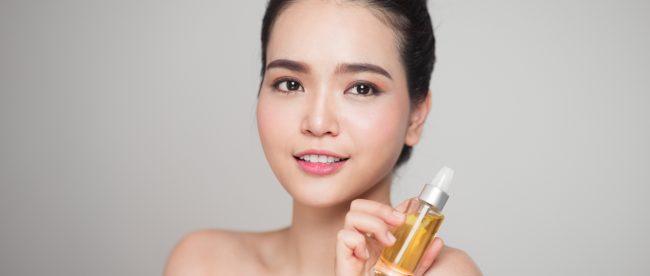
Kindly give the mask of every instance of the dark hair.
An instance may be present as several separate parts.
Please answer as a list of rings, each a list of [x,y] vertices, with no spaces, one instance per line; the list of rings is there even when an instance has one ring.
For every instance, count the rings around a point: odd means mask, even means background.
[[[427,0],[347,0],[351,2],[360,2],[377,12],[379,18],[393,28],[398,39],[398,46],[401,58],[406,74],[410,101],[413,106],[425,100],[428,92],[431,77],[435,61],[435,40],[431,20],[427,8]],[[262,64],[261,75],[264,79],[266,60],[266,52],[273,24],[281,12],[298,0],[269,0],[263,20],[261,36],[262,50]],[[404,145],[394,168],[398,167],[409,159],[412,151],[412,146]]]

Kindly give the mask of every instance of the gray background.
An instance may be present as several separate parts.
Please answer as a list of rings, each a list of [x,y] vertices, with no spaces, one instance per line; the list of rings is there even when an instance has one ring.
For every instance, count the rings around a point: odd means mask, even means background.
[[[15,1],[1,0],[0,11],[0,275],[160,275],[167,255],[179,237],[192,230],[210,227],[260,231],[285,226],[290,222],[290,199],[271,173],[259,144],[254,115],[259,67],[259,31],[265,1]],[[441,233],[447,244],[465,249],[488,275],[650,275],[650,210],[647,198],[650,193],[650,94],[650,21],[648,1],[537,1],[430,0],[438,42],[438,61],[433,78],[433,109],[422,140],[409,164],[401,171],[393,188],[395,202],[412,195],[444,164],[456,169],[457,175]]]

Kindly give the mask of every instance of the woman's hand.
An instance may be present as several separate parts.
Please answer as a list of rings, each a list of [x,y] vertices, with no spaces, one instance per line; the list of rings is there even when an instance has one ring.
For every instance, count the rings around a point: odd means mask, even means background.
[[[389,206],[370,200],[358,199],[353,201],[345,219],[344,228],[338,232],[336,254],[336,276],[369,275],[371,269],[377,261],[383,247],[393,245],[395,238],[390,231],[404,223],[405,217],[403,213],[408,201],[403,202],[395,209]],[[442,239],[435,238],[427,248],[422,258],[415,275],[423,275],[429,268],[443,247]]]

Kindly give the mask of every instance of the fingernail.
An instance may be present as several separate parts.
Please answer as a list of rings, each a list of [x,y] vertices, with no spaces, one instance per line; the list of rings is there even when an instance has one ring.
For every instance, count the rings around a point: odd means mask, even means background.
[[[393,216],[401,221],[403,221],[405,219],[405,215],[404,214],[400,212],[395,210],[394,212],[393,210]]]
[[[388,232],[387,231],[387,235],[386,235],[388,240],[391,245],[395,243],[394,242],[396,241],[396,239],[393,235],[392,233]]]
[[[368,249],[366,248],[364,251],[364,258],[368,259],[370,256]]]

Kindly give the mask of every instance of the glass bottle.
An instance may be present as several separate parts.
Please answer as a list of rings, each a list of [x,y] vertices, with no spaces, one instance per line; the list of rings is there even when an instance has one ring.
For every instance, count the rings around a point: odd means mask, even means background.
[[[448,192],[454,172],[453,170],[447,167],[443,167],[437,174],[431,183],[425,185],[419,197],[410,199],[405,212],[406,218],[405,223],[394,230],[393,233],[396,239],[395,243],[391,246],[384,248],[377,263],[373,269],[374,275],[413,275],[427,247],[435,236],[445,217],[441,212],[449,196]]]

